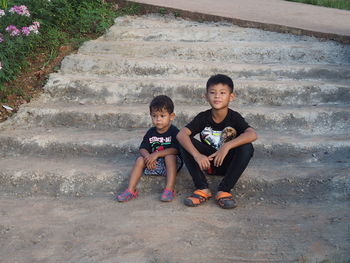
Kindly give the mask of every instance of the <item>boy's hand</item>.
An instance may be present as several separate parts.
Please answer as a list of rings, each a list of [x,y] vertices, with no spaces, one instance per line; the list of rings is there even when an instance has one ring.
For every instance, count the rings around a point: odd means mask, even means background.
[[[208,170],[210,167],[210,160],[211,160],[208,156],[200,154],[194,157],[195,160],[198,164],[201,170]]]
[[[153,162],[153,163],[146,164],[147,169],[150,170],[154,170],[156,167],[157,162]]]
[[[158,159],[158,155],[157,152],[155,152],[145,157],[144,158],[146,166],[149,170],[152,170],[156,168],[157,161],[156,160]]]
[[[229,149],[227,146],[228,145],[223,144],[218,151],[209,156],[208,158],[212,160],[213,159],[214,166],[217,167],[221,166],[225,158],[228,153]]]

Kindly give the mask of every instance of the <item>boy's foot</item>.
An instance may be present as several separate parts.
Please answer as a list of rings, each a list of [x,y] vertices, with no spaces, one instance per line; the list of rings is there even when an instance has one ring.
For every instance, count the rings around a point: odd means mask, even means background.
[[[209,194],[201,190],[195,190],[193,194],[185,199],[184,200],[184,204],[188,206],[194,207],[199,205],[207,201],[212,197],[210,193]]]
[[[161,196],[160,200],[164,202],[169,202],[173,200],[175,196],[175,192],[174,190],[170,190],[166,188],[165,188]]]
[[[117,196],[117,200],[120,202],[125,202],[133,199],[137,197],[138,195],[138,191],[136,190],[133,192],[132,192],[128,189],[126,189],[123,193]]]
[[[224,209],[231,209],[236,207],[237,206],[236,203],[233,198],[232,194],[231,194],[227,192],[219,192],[216,196],[215,198],[219,206]]]

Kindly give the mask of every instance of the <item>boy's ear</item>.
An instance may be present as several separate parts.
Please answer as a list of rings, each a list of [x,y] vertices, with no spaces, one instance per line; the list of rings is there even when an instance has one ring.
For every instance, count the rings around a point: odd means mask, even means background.
[[[208,92],[206,92],[203,96],[207,102],[209,102],[208,97]]]
[[[233,91],[230,95],[230,100],[231,102],[235,100],[236,99],[236,95]]]
[[[174,119],[176,115],[174,112],[170,114],[170,120],[174,120]]]

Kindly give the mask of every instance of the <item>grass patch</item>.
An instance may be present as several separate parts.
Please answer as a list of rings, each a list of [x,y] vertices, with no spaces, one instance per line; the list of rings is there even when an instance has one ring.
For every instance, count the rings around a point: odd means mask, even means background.
[[[104,0],[11,0],[0,0],[0,102],[5,103],[16,109],[21,104],[27,102],[35,95],[45,82],[48,74],[57,69],[63,57],[76,49],[85,41],[99,37],[113,24],[116,17],[124,15],[134,15],[140,13],[140,6],[136,4],[131,4],[121,9],[117,9],[115,4],[109,3]],[[0,121],[6,119],[6,111],[0,106]],[[39,25],[35,30],[32,25]],[[7,28],[12,25],[12,29]]]
[[[320,6],[334,8],[346,10],[350,10],[350,0],[287,0],[285,1],[297,2],[307,4],[317,5]]]

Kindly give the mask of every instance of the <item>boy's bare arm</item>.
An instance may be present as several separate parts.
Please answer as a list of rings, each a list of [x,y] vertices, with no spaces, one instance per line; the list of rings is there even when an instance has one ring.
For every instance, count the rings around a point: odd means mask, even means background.
[[[144,157],[145,163],[148,169],[155,169],[157,159],[161,157],[165,157],[167,155],[174,155],[178,154],[178,150],[174,148],[169,148],[161,151],[150,153],[145,149],[140,149],[140,152],[143,157]]]
[[[188,128],[184,127],[186,128],[181,129],[177,136],[177,139],[183,148],[190,154],[191,154],[198,164],[201,170],[206,170],[210,168],[210,161],[208,157],[208,156],[201,154],[194,146],[190,138],[191,132]]]
[[[157,154],[157,158],[162,157],[164,157],[168,155],[176,155],[178,154],[178,150],[175,148],[169,148],[167,149],[153,153],[154,154],[156,153]]]
[[[229,150],[245,144],[250,143],[256,140],[257,139],[257,135],[256,131],[252,128],[247,128],[244,132],[237,137],[230,141],[224,144],[228,147]]]
[[[257,135],[254,129],[252,128],[247,128],[244,132],[234,139],[228,142],[223,144],[218,151],[211,155],[209,157],[210,160],[214,160],[214,165],[218,167],[222,165],[224,159],[229,151],[230,150],[237,147],[254,141],[257,139]]]
[[[151,154],[146,149],[142,148],[139,151],[141,155],[144,159],[145,164],[148,169],[151,170],[155,169],[156,165],[156,162],[155,161],[151,162],[150,159]]]
[[[148,152],[149,151],[143,148],[142,147],[139,151],[142,157],[144,157],[144,158],[150,155],[150,153]]]

